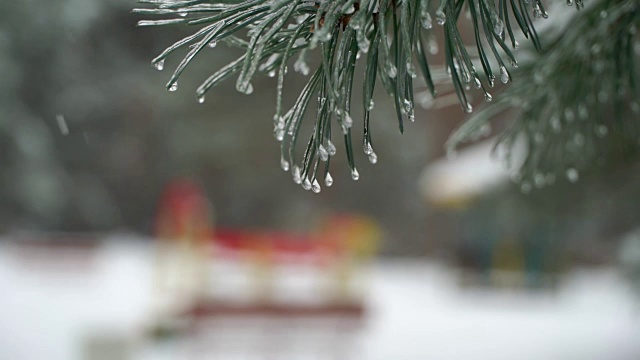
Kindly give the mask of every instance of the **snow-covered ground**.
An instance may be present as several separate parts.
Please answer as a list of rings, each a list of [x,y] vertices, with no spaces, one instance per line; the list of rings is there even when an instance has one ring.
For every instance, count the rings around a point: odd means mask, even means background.
[[[304,341],[297,349],[292,339],[299,341],[301,331],[295,330],[298,336],[266,333],[249,322],[244,327],[236,325],[210,331],[207,336],[185,338],[157,344],[142,340],[142,329],[149,319],[154,259],[149,245],[124,239],[115,239],[95,251],[91,258],[79,261],[72,258],[55,260],[22,255],[9,244],[0,242],[0,360],[52,360],[99,359],[119,360],[200,359],[257,359],[263,351],[249,348],[250,341],[240,341],[235,350],[224,352],[214,346],[216,334],[228,337],[234,328],[235,336],[250,338],[262,337],[275,348],[292,350],[277,352],[267,358],[287,359],[338,358],[382,360],[444,359],[539,360],[640,359],[640,313],[637,300],[613,270],[578,270],[568,275],[555,292],[531,292],[516,290],[463,289],[458,286],[454,272],[441,265],[397,260],[379,262],[372,268],[368,300],[370,312],[362,329],[354,334],[335,327],[314,336],[329,350],[320,355],[313,351],[313,339]]]

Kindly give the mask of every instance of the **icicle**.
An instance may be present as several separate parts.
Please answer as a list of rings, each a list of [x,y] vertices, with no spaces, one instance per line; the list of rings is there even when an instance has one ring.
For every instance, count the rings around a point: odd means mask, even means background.
[[[280,163],[282,170],[286,172],[289,171],[290,167],[290,165],[288,161],[282,155]]]
[[[293,180],[296,184],[301,184],[302,180],[301,175],[301,169],[296,165],[294,165],[292,170]]]
[[[327,172],[327,173],[324,180],[325,184],[327,187],[331,187],[333,184],[333,179],[330,173]]]
[[[353,168],[351,172],[351,176],[354,181],[355,181],[359,180],[360,176],[356,168]]]
[[[321,188],[319,183],[318,182],[315,178],[312,184],[312,191],[317,194],[321,192]]]
[[[165,68],[164,67],[165,60],[163,59],[156,62],[152,63],[152,65],[156,70],[161,71]]]

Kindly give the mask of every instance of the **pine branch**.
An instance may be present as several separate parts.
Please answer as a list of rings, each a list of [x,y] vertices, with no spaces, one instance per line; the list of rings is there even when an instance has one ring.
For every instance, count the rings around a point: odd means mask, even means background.
[[[492,100],[489,90],[494,86],[497,74],[505,84],[511,80],[510,68],[519,65],[511,49],[517,48],[516,33],[520,32],[531,40],[536,49],[543,50],[532,19],[547,16],[541,0],[442,0],[437,7],[428,0],[253,0],[217,2],[202,0],[141,0],[148,7],[133,10],[140,14],[158,16],[162,19],[139,21],[138,26],[173,25],[189,25],[197,28],[196,32],[172,45],[152,61],[159,71],[164,67],[164,60],[180,48],[188,47],[188,53],[176,68],[167,85],[170,91],[176,91],[180,75],[198,53],[208,47],[213,47],[221,41],[245,51],[243,55],[209,77],[197,90],[198,102],[203,102],[208,91],[220,82],[232,76],[237,76],[236,89],[246,95],[252,92],[251,80],[260,73],[278,77],[276,111],[274,118],[274,135],[282,144],[281,166],[286,171],[291,171],[295,182],[316,192],[320,191],[320,177],[328,187],[334,182],[329,173],[330,158],[337,155],[330,128],[337,126],[341,131],[353,180],[360,178],[355,163],[352,136],[351,97],[353,86],[363,86],[363,98],[360,104],[364,113],[364,151],[371,163],[377,163],[377,156],[373,148],[370,124],[374,89],[379,81],[393,101],[396,110],[399,130],[403,133],[406,120],[414,121],[414,83],[418,75],[415,67],[416,63],[432,95],[436,96],[429,59],[425,51],[425,36],[433,27],[431,13],[435,12],[436,23],[444,27],[444,50],[447,70],[462,108],[469,113],[472,109],[468,94],[475,89],[482,91],[487,102]],[[288,63],[295,57],[294,69],[306,75],[311,71],[304,58],[313,51],[321,61],[289,111],[283,111],[282,91]],[[317,98],[315,124],[302,158],[298,159],[295,151],[303,118],[311,109],[312,98]],[[472,21],[476,45],[481,66],[478,71],[462,39],[458,21]],[[356,62],[365,62],[365,77],[360,83],[355,81]],[[471,20],[463,19],[465,13]]]
[[[498,101],[476,113],[453,134],[448,145],[451,151],[460,143],[472,139],[474,133],[481,132],[500,112],[515,108],[521,111],[515,122],[501,137],[496,146],[507,166],[516,167],[514,179],[521,182],[522,191],[528,192],[534,187],[542,187],[553,183],[558,175],[565,176],[571,183],[578,180],[580,172],[589,170],[596,164],[637,157],[640,152],[640,71],[636,65],[640,55],[640,40],[636,31],[640,23],[640,3],[636,0],[600,0],[587,8],[566,25],[565,31],[551,42],[547,50],[535,56],[518,70],[518,80],[503,93]],[[512,155],[515,146],[526,147],[523,164],[513,164]]]

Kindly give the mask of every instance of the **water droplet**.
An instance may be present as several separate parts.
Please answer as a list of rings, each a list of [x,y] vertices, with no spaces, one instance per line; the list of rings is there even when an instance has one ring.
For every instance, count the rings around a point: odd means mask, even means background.
[[[474,78],[474,85],[476,89],[480,89],[482,85],[480,80],[476,75]]]
[[[600,13],[601,18],[605,19],[606,18],[608,17],[608,12],[606,10],[602,10]]]
[[[378,160],[377,154],[374,152],[372,152],[368,157],[370,163],[372,164],[376,164]]]
[[[177,81],[173,83],[169,86],[168,91],[173,92],[177,91],[178,89],[178,83]]]
[[[508,71],[504,65],[500,66],[500,76],[501,82],[505,84],[509,82],[510,78],[509,72]]]
[[[297,184],[301,184],[302,180],[301,176],[301,172],[300,168],[296,165],[294,165],[292,171],[293,181]]]
[[[470,102],[469,104],[467,101],[466,105],[465,110],[467,113],[471,113],[473,110],[473,108]]]
[[[337,150],[335,146],[332,142],[333,141],[329,140],[327,142],[327,146],[326,148],[329,154],[329,155],[333,156],[336,155]]]
[[[578,171],[574,168],[570,168],[566,170],[566,176],[569,181],[573,183],[576,183],[579,179],[579,175]]]
[[[245,92],[244,90],[244,94],[248,95],[253,93],[254,89],[252,84],[250,82],[246,87]]]
[[[348,128],[352,127],[353,123],[353,119],[351,117],[348,112],[345,111],[344,122],[344,126],[346,126]]]
[[[566,0],[566,4],[569,6],[572,6],[574,2],[572,1],[574,0]]]
[[[428,43],[428,50],[431,55],[435,55],[438,54],[439,50],[438,44],[436,38],[433,36],[429,38]]]
[[[278,129],[275,133],[276,140],[279,142],[283,141],[285,133],[284,129]]]
[[[514,40],[513,44],[513,48],[515,49],[518,49],[520,45],[519,42]]]
[[[598,125],[596,129],[596,134],[600,137],[604,137],[607,135],[608,131],[608,130],[607,126],[603,125]]]
[[[302,183],[302,188],[305,190],[311,190],[312,186],[311,181],[310,182],[309,178],[305,178],[303,182]]]
[[[317,194],[321,192],[321,188],[319,183],[318,182],[315,178],[312,184],[312,191]]]
[[[518,66],[519,66],[517,61],[515,60],[512,61],[512,65],[514,68],[518,68]]]
[[[567,107],[567,108],[564,109],[564,116],[567,121],[567,122],[571,122],[575,119],[575,115],[572,109]]]
[[[215,40],[210,41],[207,45],[210,48],[215,48],[217,45],[217,41]]]
[[[493,100],[492,95],[487,92],[485,92],[484,97],[486,102],[491,102]]]
[[[203,104],[205,101],[205,95],[199,95],[197,99],[198,103]]]
[[[533,14],[534,18],[539,18],[543,15],[542,14],[539,4],[536,2],[533,7]]]
[[[395,78],[397,75],[397,70],[396,66],[390,63],[388,63],[387,66],[387,73],[390,78]]]
[[[69,133],[69,129],[66,121],[63,115],[62,114],[58,114],[57,116],[56,114],[56,120],[60,131],[62,135],[68,135]]]
[[[290,165],[288,161],[283,157],[281,157],[280,165],[283,171],[288,172],[290,168]]]
[[[374,101],[372,100],[370,100],[368,105],[367,107],[367,111],[369,111],[373,110],[374,106]]]
[[[374,152],[372,147],[370,143],[367,141],[365,141],[363,148],[365,154],[368,155],[372,154]]]
[[[436,12],[436,21],[438,25],[444,25],[446,22],[446,15],[442,10],[438,9]]]
[[[351,176],[354,181],[356,181],[358,180],[360,176],[359,173],[356,168],[353,168],[351,172]]]
[[[276,71],[274,70],[272,70],[268,72],[268,76],[272,78],[276,76]]]
[[[496,16],[493,21],[494,21],[494,26],[493,30],[496,35],[500,37],[503,35],[504,29],[504,25],[501,19],[500,19]]]
[[[165,60],[163,58],[162,60],[152,63],[152,65],[156,70],[161,71],[164,69]]]
[[[322,161],[327,161],[329,157],[329,155],[327,151],[323,145],[321,143],[318,148],[318,150],[319,156]]]
[[[425,11],[421,18],[421,23],[424,28],[428,30],[432,28],[432,20],[431,15],[427,12]]]
[[[180,12],[179,15],[181,17],[186,17],[187,15],[187,13],[185,12]]]
[[[562,129],[561,122],[558,116],[554,115],[551,119],[550,121],[553,131],[557,133],[560,133]]]
[[[536,186],[536,187],[541,188],[546,184],[546,179],[544,174],[540,173],[536,173],[534,176],[534,182]]]
[[[327,173],[324,180],[325,184],[327,187],[331,187],[333,184],[333,179],[330,173]]]

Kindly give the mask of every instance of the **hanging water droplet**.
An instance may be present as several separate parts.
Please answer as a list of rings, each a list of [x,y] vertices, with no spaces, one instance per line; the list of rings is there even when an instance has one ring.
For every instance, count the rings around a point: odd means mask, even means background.
[[[205,101],[205,95],[199,95],[197,99],[198,103],[203,104]]]
[[[312,191],[317,194],[321,192],[321,188],[319,183],[318,182],[315,178],[312,184]]]
[[[500,67],[500,76],[501,82],[505,84],[509,82],[510,78],[509,73],[505,66],[503,65],[501,66]]]
[[[422,15],[421,18],[421,23],[423,27],[423,28],[428,30],[432,28],[432,19],[430,13],[425,11]]]
[[[216,40],[212,40],[206,45],[210,48],[215,48],[217,46],[217,42]]]
[[[438,9],[436,12],[436,21],[438,25],[444,25],[446,22],[446,15],[442,10]]]
[[[374,152],[372,152],[368,157],[370,163],[372,164],[376,164],[378,160],[377,154]]]
[[[374,101],[372,100],[370,100],[368,105],[367,107],[367,111],[369,111],[373,110],[374,106]]]
[[[186,17],[187,15],[187,13],[185,12],[181,12],[177,14],[181,17]]]
[[[396,66],[390,63],[388,63],[386,67],[387,67],[387,75],[391,78],[395,78],[397,75],[397,70]]]
[[[574,0],[566,0],[566,4],[569,6],[572,6],[574,2],[572,1]]]
[[[348,112],[345,111],[345,114],[343,122],[344,122],[344,126],[345,126],[348,128],[352,127],[353,123],[353,119],[351,117]]]
[[[544,174],[542,173],[536,173],[534,176],[534,182],[537,188],[543,188],[546,183],[546,178]]]
[[[278,129],[275,133],[276,140],[279,142],[282,142],[284,138],[285,132],[285,130],[283,129]]]
[[[573,110],[570,108],[568,107],[564,109],[564,116],[567,121],[568,122],[572,122],[575,118],[575,116]]]
[[[324,180],[325,184],[327,187],[331,187],[333,184],[333,179],[330,173],[327,172],[327,173]]]
[[[272,70],[268,72],[268,76],[272,78],[276,76],[276,71],[274,70]]]
[[[428,41],[428,50],[431,55],[435,55],[438,54],[439,50],[438,44],[436,39],[435,36],[431,36]]]
[[[550,121],[553,131],[557,133],[560,133],[562,129],[561,122],[558,116],[554,115],[551,119]]]
[[[607,135],[608,131],[608,130],[607,126],[603,125],[598,125],[596,129],[596,134],[600,137],[604,137]]]
[[[360,50],[358,50],[356,54],[356,60],[360,59],[362,54],[362,51]]]
[[[329,140],[327,142],[327,146],[326,148],[330,156],[332,156],[336,155],[337,150],[335,146],[332,142],[333,141]]]
[[[608,17],[608,12],[606,10],[602,10],[600,13],[601,18],[604,19]]]
[[[579,175],[578,171],[574,168],[570,168],[566,170],[566,176],[569,181],[573,183],[576,183],[579,179]]]
[[[517,61],[516,60],[512,60],[512,65],[514,68],[518,68],[518,66],[519,66]]]
[[[163,59],[156,62],[152,63],[152,65],[156,70],[161,71],[165,68],[164,67],[165,60]]]
[[[296,165],[294,165],[292,171],[293,181],[297,184],[301,184],[302,180],[301,175],[301,169]]]
[[[533,14],[534,18],[539,18],[543,15],[542,14],[539,4],[536,2],[533,7]]]
[[[494,19],[494,26],[493,30],[495,34],[499,37],[502,37],[504,30],[504,25],[501,19],[500,19],[496,16]]]
[[[290,165],[288,161],[283,157],[281,157],[280,165],[281,165],[282,170],[286,172],[289,171],[290,167]]]
[[[323,145],[321,143],[318,148],[318,150],[319,156],[322,161],[327,161],[329,157],[329,155],[327,151]]]
[[[520,45],[518,41],[514,40],[513,45],[513,47],[514,49],[518,49]]]
[[[372,154],[374,152],[372,147],[370,143],[367,141],[366,140],[363,146],[363,149],[365,154],[368,155]]]
[[[178,89],[178,82],[176,82],[178,81],[174,82],[169,86],[168,91],[173,92],[177,91]]]
[[[471,113],[473,111],[473,107],[472,107],[471,103],[467,102],[466,105],[465,110],[467,113]]]
[[[492,95],[487,92],[485,92],[484,97],[486,102],[491,102],[493,100]]]
[[[309,178],[305,178],[303,182],[302,183],[302,188],[305,190],[311,190],[312,186],[311,181],[310,182]]]
[[[351,172],[351,176],[354,181],[356,181],[358,180],[360,176],[356,168],[353,168]]]
[[[476,75],[474,78],[474,85],[476,89],[480,89],[482,85],[480,80]]]

